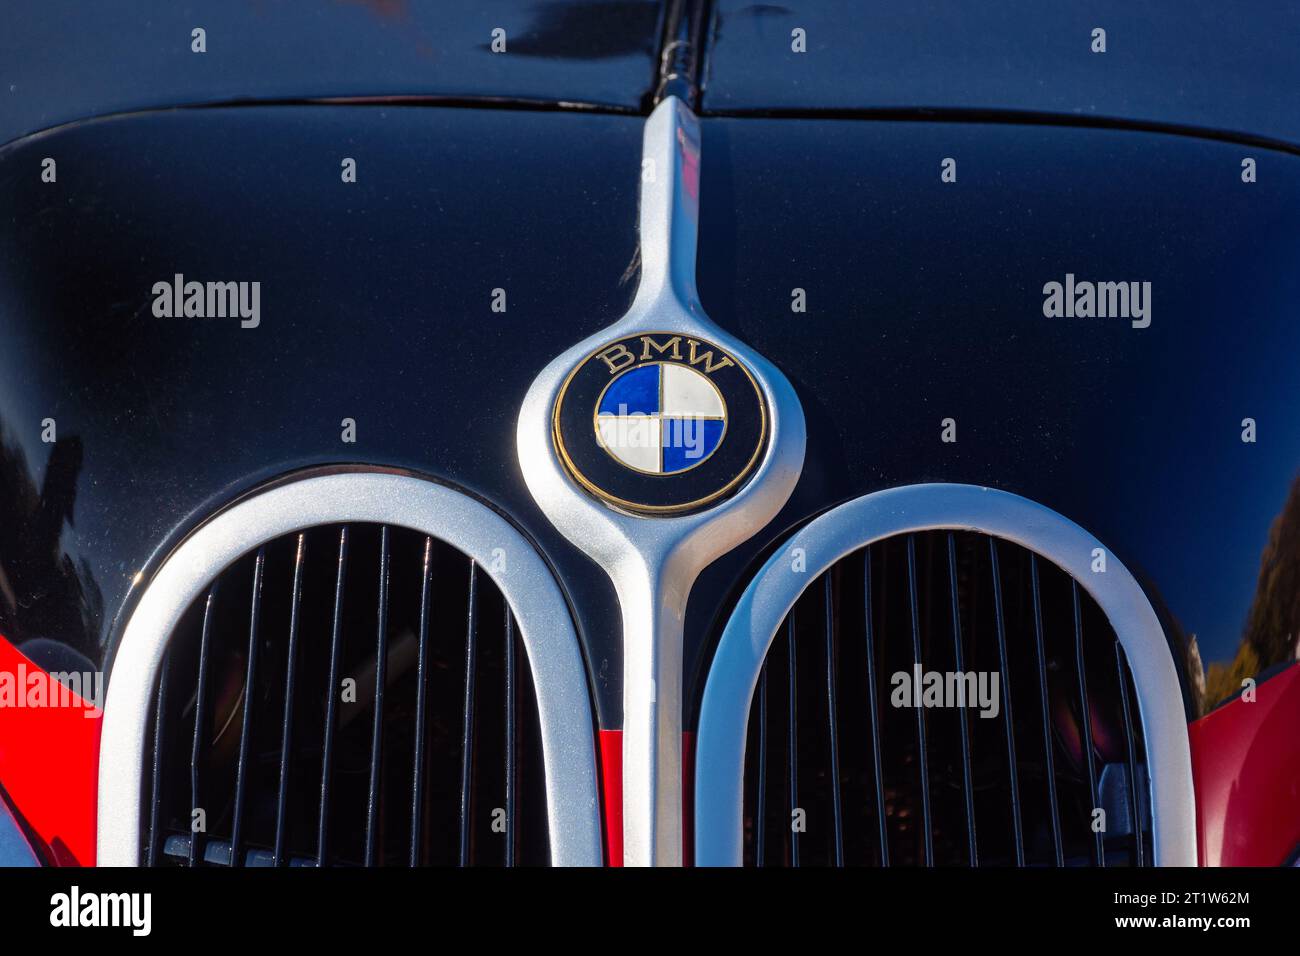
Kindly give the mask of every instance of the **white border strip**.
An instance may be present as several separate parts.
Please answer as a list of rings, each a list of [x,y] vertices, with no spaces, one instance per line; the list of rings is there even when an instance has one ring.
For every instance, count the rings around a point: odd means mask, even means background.
[[[104,710],[99,769],[98,866],[138,865],[145,740],[153,688],[165,647],[184,611],[222,570],[254,548],[281,536],[322,524],[370,522],[404,527],[440,539],[474,559],[499,587],[516,618],[535,682],[545,764],[551,858],[555,865],[599,866],[603,864],[593,724],[584,665],[566,601],[548,568],[527,540],[506,520],[486,506],[450,488],[408,476],[384,473],[346,473],[299,479],[264,491],[224,511],[192,533],[164,562],[142,596],[125,629],[112,667]],[[505,570],[492,572],[494,548],[505,550]]]
[[[912,485],[871,494],[840,505],[809,523],[763,565],[740,599],[724,631],[706,682],[697,738],[695,796],[697,865],[740,866],[743,846],[743,774],[749,710],[760,670],[778,626],[810,583],[843,556],[879,540],[906,533],[942,529],[975,531],[1011,541],[1039,554],[1071,575],[1096,601],[1107,616],[1126,653],[1136,687],[1149,767],[1155,863],[1162,866],[1194,866],[1197,862],[1194,797],[1188,736],[1180,686],[1162,627],[1140,586],[1114,555],[1108,552],[1106,573],[1091,572],[1092,551],[1104,546],[1079,526],[1039,504],[1007,492],[960,484]],[[789,551],[796,547],[806,549],[806,573],[792,572]]]

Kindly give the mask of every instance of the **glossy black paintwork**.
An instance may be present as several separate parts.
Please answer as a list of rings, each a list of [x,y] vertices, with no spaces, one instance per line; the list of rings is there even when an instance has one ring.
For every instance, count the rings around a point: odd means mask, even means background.
[[[287,4],[249,0],[210,0],[181,4],[142,0],[88,3],[83,0],[11,0],[0,13],[0,143],[65,122],[129,110],[245,100],[273,100],[343,97],[479,97],[574,102],[635,110],[652,86],[663,6],[660,0],[476,0],[468,4],[443,0],[371,0]],[[206,29],[207,53],[191,52],[191,30]],[[506,53],[492,52],[492,30],[506,30]]]
[[[778,364],[798,391],[810,431],[804,473],[791,501],[770,527],[711,568],[693,594],[688,617],[688,658],[699,662],[718,592],[745,578],[739,568],[784,530],[836,502],[892,486],[925,481],[969,482],[1014,491],[1065,514],[1104,541],[1169,609],[1171,631],[1195,634],[1206,662],[1231,658],[1240,638],[1270,531],[1300,466],[1300,329],[1293,319],[1300,294],[1300,158],[1187,137],[1110,130],[904,122],[715,119],[703,121],[702,236],[698,264],[700,297],[710,316]],[[1122,319],[1044,318],[1042,287],[1071,273],[1089,279],[1152,281],[1152,326],[1138,330]],[[1239,163],[1254,155],[1268,176],[1244,185]],[[958,158],[958,182],[941,183],[940,161]],[[791,313],[791,289],[806,289],[808,313]],[[1258,421],[1259,442],[1242,443],[1242,419]],[[941,443],[941,420],[957,420],[957,443]]]
[[[339,462],[367,462],[407,468],[464,486],[513,515],[556,564],[585,632],[615,637],[598,643],[591,662],[600,699],[619,699],[604,675],[618,675],[616,606],[608,579],[559,537],[530,501],[515,456],[515,422],[526,388],[556,352],[621,316],[635,290],[636,213],[642,125],[639,118],[405,107],[286,106],[167,112],[83,124],[0,151],[0,343],[0,632],[19,642],[53,637],[98,663],[109,656],[136,572],[146,573],[203,513],[266,480],[296,469]],[[261,325],[242,330],[238,319],[158,319],[152,315],[152,286],[178,272],[197,280],[261,280]],[[39,182],[40,157],[58,157],[58,183]],[[340,182],[341,156],[358,158],[358,182]],[[57,420],[57,444],[40,441],[45,417]],[[356,419],[356,444],[341,442],[343,418]],[[496,288],[506,289],[506,313],[491,310]]]
[[[619,726],[621,661],[617,605],[605,575],[554,531],[526,493],[515,458],[514,419],[529,383],[554,355],[622,315],[634,291],[641,119],[632,117],[411,107],[278,106],[179,111],[83,123],[0,150],[0,571],[0,633],[104,662],[142,579],[203,514],[270,479],[298,469],[355,461],[408,469],[465,487],[512,516],[552,562],[576,609],[602,726]],[[1300,297],[1300,158],[1182,136],[1002,124],[705,119],[699,285],[709,315],[779,365],[797,389],[809,426],[807,466],[790,503],[770,526],[706,571],[689,604],[688,673],[696,672],[722,613],[755,564],[786,531],[838,501],[893,485],[940,480],[990,484],[1034,498],[1075,520],[1108,544],[1170,609],[1171,631],[1196,633],[1207,660],[1231,655],[1254,590],[1261,549],[1300,461],[1294,304]],[[1084,279],[1153,281],[1152,327],[1137,331],[1120,319],[1044,319],[1041,287],[1070,271]],[[234,319],[154,319],[151,287],[178,272],[195,279],[262,281],[262,326],[244,331]],[[1242,184],[1239,162],[1244,154],[1259,158],[1260,182]],[[58,156],[59,183],[39,182],[40,158]],[[357,156],[359,182],[340,183],[339,157]],[[958,157],[958,183],[941,184],[939,160]],[[957,419],[958,443],[940,443],[941,418]],[[1259,443],[1242,444],[1240,420],[1259,421]],[[340,442],[342,418],[357,419],[357,444]],[[807,290],[808,313],[790,312],[792,288]],[[59,442],[41,443],[41,421],[56,418]],[[492,289],[507,289],[508,312],[491,312]]]
[[[1243,0],[1230,5],[1166,0],[1093,0],[1086,4],[1017,0],[975,4],[966,0],[909,0],[905,2],[865,2],[861,0],[784,0],[774,3],[715,0],[712,32],[708,40],[703,109],[710,110],[918,108],[1037,111],[1232,130],[1300,145],[1300,111],[1296,107],[1300,68],[1295,46],[1300,33],[1300,6],[1268,0]],[[1106,29],[1107,52],[1092,53],[1092,29]],[[791,50],[791,30],[806,30],[807,53]]]

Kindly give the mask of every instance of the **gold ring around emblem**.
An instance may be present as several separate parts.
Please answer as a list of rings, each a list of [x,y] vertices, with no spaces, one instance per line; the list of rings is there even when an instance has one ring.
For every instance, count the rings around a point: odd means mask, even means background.
[[[591,360],[615,343],[608,342],[593,350],[574,366],[565,378],[558,392],[552,411],[552,436],[555,449],[567,472],[581,487],[607,503],[631,512],[641,514],[669,515],[695,509],[718,499],[731,491],[746,478],[753,469],[765,446],[767,434],[767,409],[762,391],[747,367],[734,356],[715,344],[705,341],[735,363],[753,388],[757,402],[760,420],[760,432],[753,451],[745,465],[727,484],[704,497],[688,502],[670,505],[647,505],[626,500],[603,490],[578,469],[565,446],[560,426],[560,418],[569,387],[575,377]],[[636,334],[653,336],[678,335],[682,333],[647,330]],[[634,336],[624,336],[618,343]]]

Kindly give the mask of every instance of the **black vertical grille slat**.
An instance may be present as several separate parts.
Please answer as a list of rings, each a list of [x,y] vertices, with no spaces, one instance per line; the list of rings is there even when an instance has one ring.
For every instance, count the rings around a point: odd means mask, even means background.
[[[929,764],[926,734],[925,708],[917,707],[915,711],[917,742],[917,760],[919,772],[922,818],[922,832],[924,848],[924,861],[927,866],[934,866],[933,820],[930,791]],[[924,672],[920,631],[920,618],[917,593],[917,576],[915,552],[915,535],[907,535],[907,548],[908,589],[913,656],[913,662],[917,673]],[[919,692],[920,688],[915,688],[913,692]]]
[[[1080,719],[1083,742],[1081,759],[1086,768],[1090,808],[1096,808],[1100,804],[1094,759],[1095,747],[1092,734],[1090,710],[1086,703],[1088,699],[1081,606],[1077,582],[1071,581],[1072,615],[1074,638],[1075,664],[1077,673],[1080,708]],[[1100,867],[1105,867],[1104,844],[1100,830],[1093,828],[1093,864]]]
[[[201,767],[207,752],[203,746],[206,730],[207,701],[209,680],[208,667],[211,643],[212,620],[216,590],[215,585],[208,590],[204,601],[196,684],[194,719],[190,767],[191,781],[191,812],[203,808],[201,785]],[[202,857],[203,830],[192,825],[189,847],[188,864],[193,868]]]
[[[1141,804],[1138,792],[1138,769],[1133,727],[1128,694],[1128,687],[1130,682],[1122,646],[1117,639],[1114,644],[1114,651],[1119,683],[1127,761],[1127,781],[1131,807],[1140,810]],[[1135,865],[1139,867],[1144,866],[1144,849],[1142,839],[1142,827],[1136,827],[1134,834],[1134,851]]]
[[[416,706],[413,760],[414,765],[411,808],[411,834],[409,852],[409,865],[414,867],[419,865],[421,849],[421,828],[427,767],[423,757],[426,748],[429,640],[429,623],[432,568],[433,539],[425,537],[422,565],[420,610],[416,673]]]
[[[1029,557],[1031,573],[1031,583],[1038,683],[1040,697],[1044,754],[1049,798],[1049,818],[1051,825],[1055,862],[1058,867],[1064,866],[1064,854],[1056,784],[1045,644],[1044,640],[1039,573],[1037,556],[1031,553]]]
[[[516,653],[512,612],[507,606],[504,613],[504,630],[505,674],[504,678],[505,718],[504,768],[506,801],[506,853],[504,862],[507,867],[514,867],[516,863],[515,838],[516,834],[517,768],[516,756],[517,742],[517,726]]]
[[[408,529],[368,523],[321,525],[273,539],[220,572],[183,615],[168,646],[158,678],[143,783],[141,860],[163,866],[540,865],[550,861],[545,780],[536,695],[521,628],[489,571],[449,544]],[[205,810],[207,828],[190,834],[193,809]]]
[[[366,822],[365,866],[375,866],[379,855],[380,800],[379,796],[383,758],[383,723],[388,647],[388,612],[390,548],[390,529],[386,525],[381,529],[379,565],[376,638],[374,696]]]
[[[286,824],[290,778],[290,762],[293,726],[295,682],[303,569],[306,545],[306,535],[299,533],[294,558],[290,620],[287,641],[287,657],[284,685],[284,706],[281,733],[280,758],[273,859],[272,865],[278,867],[284,863]]]
[[[329,666],[325,694],[325,719],[323,731],[321,785],[318,818],[316,863],[319,868],[327,865],[329,858],[329,826],[333,762],[340,684],[344,589],[348,560],[349,529],[345,525],[339,532],[332,619],[331,617]]]
[[[265,566],[265,547],[257,550],[253,571],[249,632],[246,659],[246,671],[243,692],[243,704],[229,856],[229,866],[243,866],[242,848],[243,822],[247,791],[252,728],[253,700],[256,684],[263,577]]]
[[[832,574],[828,571],[823,577],[824,628],[826,668],[826,692],[828,723],[830,770],[830,787],[833,800],[833,814],[835,845],[835,866],[844,866],[844,828],[838,742],[837,704],[835,669],[834,614],[834,600]]]
[[[474,769],[473,759],[475,687],[475,668],[477,649],[477,606],[478,570],[476,562],[471,562],[469,570],[469,590],[465,648],[465,672],[462,717],[462,753],[460,783],[460,830],[459,863],[462,867],[470,865],[472,813],[471,794]]]
[[[744,860],[757,865],[852,865],[1025,866],[1150,865],[1151,845],[1145,752],[1132,677],[1105,612],[1064,570],[1017,543],[969,530],[934,530],[888,537],[845,556],[806,587],[780,626],[760,670],[750,714],[744,785]],[[1099,834],[1094,826],[1097,808],[1104,809],[1109,827]],[[802,827],[780,819],[776,808],[787,805]],[[769,735],[771,722],[784,722],[785,734]]]
[[[796,633],[793,615],[787,622],[788,665],[787,730],[789,797],[789,819],[784,823],[790,835],[790,862],[793,867],[800,867],[799,840],[801,829],[794,826],[794,818],[797,811],[801,810],[799,803],[798,768],[798,730],[797,709],[798,693],[797,684]]]
[[[162,774],[164,746],[163,736],[166,728],[166,714],[170,653],[163,658],[153,717],[153,741],[149,830],[146,859],[148,866],[157,866],[163,802],[163,778]]]
[[[864,629],[867,693],[872,751],[872,774],[878,823],[878,850],[881,867],[890,866],[888,826],[883,778],[883,768],[879,706],[877,700],[877,680],[875,666],[876,654],[874,636],[871,571],[871,547],[863,550]]]
[[[1001,676],[1002,703],[1010,790],[1010,808],[1016,865],[1022,868],[1025,864],[1025,853],[1016,748],[1016,739],[1011,692],[1011,682],[1002,591],[1001,570],[999,561],[997,540],[989,537],[990,570],[993,588],[996,629]]]
[[[978,865],[977,833],[972,774],[972,756],[968,715],[964,711],[958,713],[962,768],[962,781],[968,849],[968,863],[973,867]],[[955,536],[949,531],[946,536],[949,594],[955,668],[959,672],[965,671],[965,658],[963,646]]]

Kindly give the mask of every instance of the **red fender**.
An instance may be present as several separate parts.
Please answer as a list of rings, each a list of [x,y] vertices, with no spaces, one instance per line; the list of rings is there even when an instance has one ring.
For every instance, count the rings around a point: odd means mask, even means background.
[[[1294,665],[1257,686],[1253,702],[1238,698],[1189,725],[1189,733],[1197,806],[1199,855],[1203,866],[1278,866],[1288,862],[1300,844],[1300,665]]]

